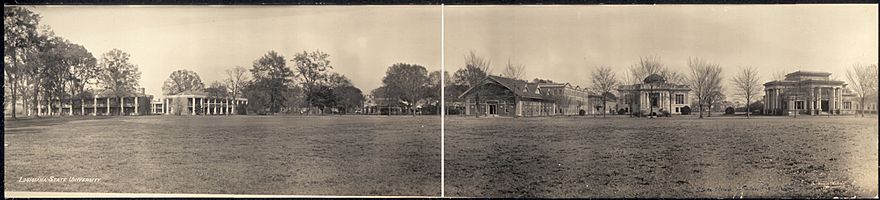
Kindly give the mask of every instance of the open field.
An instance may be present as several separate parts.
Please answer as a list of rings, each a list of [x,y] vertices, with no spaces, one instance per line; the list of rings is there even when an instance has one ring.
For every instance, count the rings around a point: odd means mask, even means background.
[[[701,120],[690,117],[639,119],[616,116],[608,119],[588,117],[496,118],[451,117],[446,119],[445,146],[446,196],[495,197],[742,197],[822,197],[845,196],[875,197],[878,193],[878,118],[831,117],[761,117],[752,119],[724,117],[710,118]]]
[[[5,191],[64,192],[164,193],[261,194],[333,195],[387,195],[440,196],[440,117],[380,116],[322,116],[310,117],[288,116],[141,116],[92,119],[88,117],[20,120],[5,122],[4,182]],[[65,183],[19,182],[20,177],[62,177],[101,178],[98,182]]]

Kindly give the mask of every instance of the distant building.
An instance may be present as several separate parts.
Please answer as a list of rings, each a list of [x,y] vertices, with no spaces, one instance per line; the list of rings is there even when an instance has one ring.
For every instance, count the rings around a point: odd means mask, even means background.
[[[668,112],[668,114],[681,114],[681,110],[689,105],[689,99],[688,95],[691,90],[687,85],[683,85],[668,83],[663,77],[656,74],[652,74],[645,78],[642,83],[629,85],[622,85],[617,88],[621,96],[618,100],[617,104],[619,111],[628,114],[647,115],[652,114],[660,115],[664,112]]]
[[[202,91],[188,91],[182,93],[166,96],[151,104],[151,110],[155,110],[154,114],[161,114],[170,115],[174,114],[179,115],[216,115],[239,114],[246,114],[246,109],[243,108],[248,104],[248,99],[244,98],[218,97],[211,96]]]
[[[484,79],[479,87],[471,87],[458,97],[464,99],[465,115],[473,115],[476,111],[482,115],[497,116],[542,116],[565,115],[574,115],[591,110],[587,100],[587,91],[578,87],[574,87],[566,83],[534,83],[491,75]]]
[[[776,80],[765,83],[764,108],[764,112],[774,115],[792,115],[796,114],[819,115],[854,114],[860,109],[866,110],[875,114],[877,110],[876,104],[877,100],[876,94],[870,98],[866,98],[866,105],[861,107],[858,97],[847,88],[847,84],[844,81],[832,80],[830,78],[831,73],[826,72],[808,71],[798,71],[787,74],[783,80]]]
[[[395,98],[378,97],[373,95],[365,95],[362,114],[373,115],[387,115],[391,114],[394,115],[405,114],[406,109],[404,108],[405,104]]]
[[[603,108],[602,95],[596,94],[588,94],[588,105],[591,105],[594,110],[586,113],[591,114],[602,114]],[[605,109],[606,114],[618,114],[618,108],[617,104],[618,100],[617,96],[609,92],[606,94],[605,101],[605,106],[607,106],[607,109]]]

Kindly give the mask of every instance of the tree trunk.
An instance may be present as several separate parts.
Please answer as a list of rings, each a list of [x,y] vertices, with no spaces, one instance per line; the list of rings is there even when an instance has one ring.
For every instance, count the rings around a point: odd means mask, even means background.
[[[33,108],[37,109],[37,112],[35,116],[39,118],[41,113],[40,114],[41,109],[39,107],[39,83],[38,85],[36,80],[35,82],[34,87],[34,100],[35,98],[34,105],[35,107]]]
[[[711,117],[712,108],[712,104],[711,102],[708,106],[708,110],[707,117]]]
[[[122,98],[124,97],[119,96],[121,97],[117,97],[117,99],[119,103],[119,108],[120,108],[119,112],[119,116],[124,116],[124,107]],[[194,106],[192,109],[196,109]]]
[[[17,82],[13,75],[12,84],[12,118],[14,119],[18,118],[16,116],[17,98]]]
[[[861,117],[865,117],[865,103],[864,105],[865,100],[865,96],[863,94],[862,97],[860,99],[860,104],[859,108],[861,115]]]
[[[703,116],[703,106],[702,102],[700,102],[698,103],[699,111],[699,118],[701,118],[702,120]]]
[[[602,114],[603,118],[606,118],[607,106],[606,108],[607,104],[606,101],[606,97],[603,95],[602,99],[603,107],[602,111],[603,110]]]
[[[746,103],[746,111],[747,119],[750,119],[750,111],[751,111],[749,103],[750,103],[750,98],[745,99],[747,100]]]
[[[475,113],[475,117],[478,118],[479,118],[480,112],[479,101],[480,97],[479,99],[479,94],[475,94],[475,110],[474,108]]]

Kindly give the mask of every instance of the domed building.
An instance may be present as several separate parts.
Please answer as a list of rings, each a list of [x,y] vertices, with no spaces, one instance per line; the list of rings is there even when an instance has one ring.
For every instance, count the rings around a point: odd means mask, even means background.
[[[628,85],[622,85],[618,87],[619,94],[617,105],[618,109],[618,113],[641,115],[662,115],[666,114],[673,115],[678,115],[682,114],[682,110],[690,104],[688,95],[691,90],[687,85],[681,85],[673,83],[668,83],[664,77],[657,74],[652,74],[643,79],[643,83]]]

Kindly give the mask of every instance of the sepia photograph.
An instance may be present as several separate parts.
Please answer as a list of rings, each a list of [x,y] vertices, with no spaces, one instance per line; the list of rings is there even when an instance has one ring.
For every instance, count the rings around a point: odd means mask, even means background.
[[[441,196],[441,170],[440,91],[441,7],[435,6],[4,6],[4,192],[7,197],[58,196],[121,194],[216,194],[338,196]]]
[[[352,197],[593,198],[878,198],[878,4],[828,5],[435,5],[162,5],[4,5],[3,184],[5,197],[240,197],[348,198]]]
[[[445,195],[453,197],[692,198],[876,198],[878,191],[878,142],[877,103],[878,18],[876,5],[650,5],[642,6],[444,6],[444,69],[452,75],[445,85]]]

